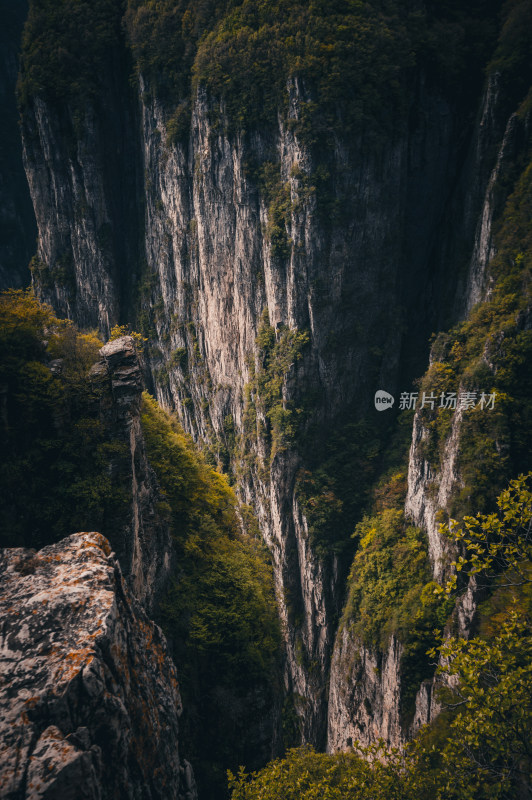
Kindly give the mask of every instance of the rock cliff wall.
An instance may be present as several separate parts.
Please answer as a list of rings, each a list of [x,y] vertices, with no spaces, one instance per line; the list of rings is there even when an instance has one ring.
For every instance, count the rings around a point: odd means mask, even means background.
[[[0,4],[0,14],[2,18],[2,29],[0,33],[0,105],[2,109],[2,118],[0,122],[0,288],[28,286],[30,280],[28,265],[35,252],[37,232],[31,198],[22,162],[22,154],[15,91],[18,74],[20,41],[27,10],[27,2],[14,3],[4,0]]]
[[[126,798],[195,800],[195,786],[189,765],[178,757],[178,720],[181,708],[176,669],[167,652],[166,640],[159,628],[150,621],[125,584],[117,560],[106,539],[97,533],[79,533],[38,552],[16,548],[0,551],[2,586],[0,600],[2,610],[1,653],[0,795],[7,800],[27,798]]]
[[[60,313],[85,328],[98,328],[106,338],[112,326],[126,319],[133,303],[133,289],[139,278],[142,247],[143,217],[141,149],[136,134],[138,130],[138,103],[128,84],[127,66],[121,60],[125,54],[118,52],[109,72],[102,76],[104,84],[97,100],[82,102],[82,110],[74,103],[49,103],[36,96],[30,112],[22,114],[23,142],[23,158],[39,231],[37,256],[32,265],[32,274],[41,296]]]
[[[355,419],[369,412],[376,388],[396,391],[424,347],[424,338],[439,311],[428,302],[444,272],[437,264],[429,286],[427,274],[432,242],[460,163],[456,135],[460,123],[455,110],[434,89],[420,88],[422,113],[411,125],[401,124],[385,145],[369,146],[363,136],[348,144],[339,140],[326,158],[332,204],[341,209],[325,219],[316,194],[315,176],[319,163],[282,119],[273,131],[232,138],[211,121],[216,110],[200,89],[194,108],[188,141],[170,145],[164,108],[142,83],[141,143],[145,180],[145,269],[139,289],[140,317],[153,333],[150,360],[156,394],[163,403],[177,406],[186,427],[200,440],[227,447],[227,419],[243,439],[246,385],[250,384],[250,359],[257,361],[256,341],[264,309],[278,341],[285,329],[305,331],[309,340],[299,359],[287,364],[282,382],[282,408],[311,407],[305,427],[334,425],[349,412]],[[243,497],[257,509],[266,539],[272,550],[286,636],[289,687],[304,699],[304,738],[324,743],[326,708],[324,688],[342,591],[335,578],[343,571],[331,557],[322,564],[311,549],[295,494],[296,476],[303,462],[292,444],[276,453],[269,446],[270,421],[259,414],[259,432],[253,432],[251,448],[256,460],[239,486]],[[76,164],[57,155],[65,145],[58,138],[60,129],[55,111],[37,98],[24,119],[26,166],[39,219],[39,252],[44,276],[54,275],[60,251],[68,250],[77,300],[73,305],[61,284],[54,278],[50,295],[42,276],[35,276],[42,293],[81,324],[97,320],[105,330],[118,316],[116,265],[103,259],[96,232],[107,220],[116,231],[105,202],[103,160],[99,164],[98,137],[89,112],[80,138],[75,140]],[[283,190],[286,201],[279,242],[272,235],[272,204],[250,167],[252,163],[273,165],[276,190]],[[290,85],[292,118],[296,120],[307,97],[303,86],[296,82]],[[72,214],[82,192],[86,206],[81,216]],[[419,241],[413,258],[410,237],[415,226]],[[237,472],[238,452],[228,458]],[[434,308],[419,317],[420,307]],[[314,664],[314,678],[309,677],[309,664]],[[419,218],[420,202],[426,214]]]
[[[481,108],[479,122],[467,170],[472,179],[471,184],[478,191],[478,180],[473,179],[475,175],[484,174],[484,196],[472,219],[475,223],[474,243],[461,294],[457,294],[463,316],[490,294],[487,267],[495,252],[493,241],[493,224],[502,209],[507,196],[502,178],[515,161],[523,144],[523,129],[527,126],[517,116],[514,109],[508,114],[505,98],[500,96],[499,77],[496,73],[489,80]],[[445,567],[444,558],[445,543],[441,541],[435,516],[439,509],[448,509],[451,498],[462,485],[457,463],[462,415],[459,408],[453,418],[451,432],[446,442],[440,468],[436,471],[422,454],[422,444],[428,433],[424,427],[419,411],[415,416],[409,460],[408,485],[405,512],[415,525],[424,529],[427,533],[435,580],[440,580]],[[489,162],[490,170],[486,169],[487,153],[495,151],[496,157]],[[484,360],[489,368],[489,358],[486,352]]]
[[[454,313],[464,318],[476,304],[490,298],[490,284],[487,268],[495,254],[494,227],[507,199],[509,183],[504,179],[526,151],[527,115],[518,117],[514,108],[509,109],[506,97],[501,96],[499,84],[500,76],[496,74],[489,79],[480,108],[478,123],[464,167],[464,178],[468,181],[468,190],[454,199],[464,214],[456,239],[444,237],[446,247],[462,247],[467,227],[474,234],[466,269],[459,276]],[[388,652],[381,653],[368,649],[343,627],[336,639],[332,661],[329,694],[328,747],[330,751],[348,748],[350,741],[358,740],[368,745],[381,735],[393,746],[402,746],[422,725],[431,721],[439,711],[433,680],[425,680],[417,693],[413,720],[401,721],[400,710],[404,679],[401,667],[401,644],[392,637]],[[440,583],[448,578],[451,561],[457,554],[450,541],[439,533],[439,513],[449,514],[454,501],[464,486],[460,465],[460,454],[463,441],[464,409],[459,406],[454,412],[436,464],[426,453],[431,433],[419,405],[414,417],[408,467],[408,486],[405,508],[406,518],[426,533],[433,578]],[[479,598],[479,590],[473,580],[455,607],[453,618],[459,635],[467,637],[471,631]],[[486,383],[494,378],[496,368],[490,359],[491,343],[487,343],[480,362],[490,370],[482,377]],[[456,393],[478,387],[460,384],[451,387]],[[518,327],[524,325],[525,314],[517,318]],[[429,363],[439,360],[432,351]],[[507,445],[496,447],[501,454]]]
[[[33,281],[42,296],[82,325],[97,325],[105,332],[117,320],[137,323],[150,338],[148,361],[155,392],[162,403],[177,408],[186,428],[235,479],[242,500],[253,504],[272,554],[286,647],[286,688],[295,695],[304,739],[323,747],[327,729],[327,690],[331,655],[351,550],[318,555],[297,493],[297,478],[310,448],[320,449],[326,436],[347,421],[369,418],[376,428],[381,424],[372,407],[374,391],[381,388],[397,394],[426,368],[429,334],[445,321],[459,319],[484,290],[483,267],[490,253],[490,228],[495,206],[492,190],[507,119],[501,107],[497,78],[492,79],[476,113],[417,67],[408,74],[405,110],[384,134],[364,124],[347,138],[336,132],[327,151],[318,152],[295,133],[314,95],[301,78],[287,81],[288,113],[259,130],[231,134],[224,108],[200,86],[191,99],[190,126],[176,138],[167,109],[154,86],[140,75],[136,95],[116,91],[124,75],[116,72],[108,103],[87,102],[81,115],[36,93],[25,106],[23,132],[25,165],[37,214],[39,246]],[[431,477],[422,463],[410,476],[409,510],[419,480],[424,499]],[[385,720],[386,687],[371,683],[375,718]],[[331,742],[345,715],[337,699],[328,724]],[[332,672],[331,690],[339,699],[342,676]],[[398,741],[398,724],[391,711],[386,727]],[[437,536],[430,532],[431,550],[438,556]],[[299,349],[286,348],[300,333]],[[311,441],[315,430],[321,431],[321,443]],[[286,354],[273,364],[273,352]]]
[[[126,444],[127,462],[119,467],[110,460],[109,471],[117,480],[127,481],[130,510],[126,518],[106,532],[118,557],[125,577],[135,598],[150,612],[166,587],[173,564],[172,546],[168,523],[162,520],[157,511],[160,492],[156,477],[147,459],[140,417],[143,379],[140,361],[132,337],[123,336],[106,344],[100,351],[101,359],[93,367],[90,373],[91,384],[99,390],[99,417],[113,439]]]

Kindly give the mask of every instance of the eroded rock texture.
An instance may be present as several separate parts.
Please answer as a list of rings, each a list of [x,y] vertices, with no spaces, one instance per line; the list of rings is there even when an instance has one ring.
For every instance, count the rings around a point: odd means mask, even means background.
[[[150,611],[154,603],[166,585],[172,562],[172,549],[168,526],[160,517],[157,511],[160,490],[154,473],[148,462],[140,417],[143,376],[132,336],[123,336],[105,345],[100,351],[101,360],[93,366],[90,375],[92,385],[99,388],[99,416],[111,438],[123,441],[129,456],[125,464],[110,462],[110,473],[114,480],[123,479],[131,498],[129,514],[106,532],[118,557],[126,579],[136,598]]]
[[[129,593],[107,539],[97,533],[78,533],[38,552],[19,548],[0,551],[0,571],[2,575],[0,657],[0,796],[10,800],[47,798],[51,800],[119,798],[192,800],[197,796],[190,766],[178,758],[178,719],[182,709],[175,666],[169,657],[164,636]]]

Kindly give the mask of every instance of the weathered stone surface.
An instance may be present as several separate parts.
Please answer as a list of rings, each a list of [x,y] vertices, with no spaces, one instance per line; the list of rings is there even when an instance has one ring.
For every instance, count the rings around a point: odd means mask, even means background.
[[[342,630],[337,639],[331,669],[334,679],[330,684],[329,710],[328,751],[333,752],[349,749],[355,741],[367,746],[382,737],[389,746],[401,746],[404,736],[400,723],[400,664],[403,648],[395,637],[391,638],[387,651],[383,654],[371,650],[353,637],[347,627]]]
[[[1,594],[0,677],[0,796],[8,800],[62,800],[128,798],[139,800],[195,798],[195,786],[190,767],[178,757],[178,720],[181,704],[175,666],[168,655],[165,637],[130,594],[108,541],[98,533],[77,533],[36,553],[19,548],[0,551]]]
[[[129,453],[125,466],[119,459],[116,465],[110,462],[110,473],[119,475],[127,486],[128,494],[131,498],[130,513],[111,530],[105,531],[118,557],[125,577],[136,598],[150,611],[166,585],[172,566],[172,546],[168,524],[160,518],[157,508],[160,492],[156,477],[148,461],[140,420],[141,400],[143,381],[141,366],[133,338],[129,336],[123,336],[106,344],[100,351],[101,360],[92,367],[89,378],[100,390],[100,404],[99,415],[106,429],[115,442],[122,440]]]

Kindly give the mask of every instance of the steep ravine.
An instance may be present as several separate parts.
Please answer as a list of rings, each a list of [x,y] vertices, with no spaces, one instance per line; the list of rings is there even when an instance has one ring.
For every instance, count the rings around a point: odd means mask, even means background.
[[[340,140],[328,159],[333,193],[343,207],[342,219],[325,226],[313,192],[304,191],[318,165],[282,121],[273,133],[232,138],[211,128],[208,97],[200,93],[195,104],[188,144],[168,146],[163,110],[155,98],[142,106],[142,133],[146,207],[145,230],[146,266],[140,303],[154,334],[151,357],[155,387],[160,401],[177,406],[186,427],[200,440],[225,440],[224,421],[232,419],[237,436],[243,434],[244,388],[250,379],[246,357],[256,351],[255,341],[264,308],[279,339],[282,326],[308,332],[309,342],[299,362],[289,365],[283,384],[283,406],[303,404],[309,391],[317,398],[307,424],[330,425],[349,407],[356,416],[368,413],[374,391],[381,386],[397,392],[401,367],[398,344],[405,321],[416,316],[421,298],[409,296],[403,287],[413,280],[406,257],[406,237],[418,208],[408,203],[409,194],[420,189],[419,159],[439,167],[425,176],[440,182],[441,190],[424,192],[427,230],[416,253],[417,270],[430,260],[430,245],[451,186],[449,182],[459,167],[454,136],[460,122],[444,99],[426,100],[423,122],[411,131],[404,125],[387,144],[368,151],[361,139],[347,148]],[[240,483],[241,495],[255,506],[274,559],[276,579],[286,633],[288,687],[298,695],[305,739],[324,745],[327,677],[335,624],[341,605],[342,587],[334,580],[339,569],[329,557],[322,565],[310,548],[293,486],[302,461],[293,449],[270,456],[259,436],[254,446],[258,461]],[[118,318],[114,267],[96,254],[102,251],[95,234],[110,214],[103,204],[106,169],[98,166],[98,139],[90,113],[86,119],[71,174],[77,176],[74,183],[63,172],[68,161],[57,158],[57,124],[53,109],[37,99],[26,116],[25,131],[36,131],[30,147],[26,133],[25,158],[41,228],[39,258],[49,264],[68,240],[78,306],[54,283],[55,303],[83,323],[98,318],[104,329]],[[286,219],[287,253],[275,252],[267,232],[269,209],[245,167],[252,159],[277,162],[281,182],[290,194],[290,211]],[[65,210],[76,204],[76,186],[82,187],[88,211],[79,224]],[[296,82],[292,87],[291,115],[298,116],[303,90]],[[50,193],[47,181],[62,189],[61,206],[45,202]],[[430,133],[443,117],[446,121],[436,143]],[[407,336],[405,344],[409,358],[416,352]],[[82,156],[87,149],[87,168]]]
[[[329,686],[328,752],[347,749],[355,739],[368,746],[381,736],[392,746],[400,747],[424,725],[432,721],[441,709],[435,697],[435,679],[425,679],[417,692],[414,711],[405,719],[401,717],[401,698],[406,690],[404,670],[401,659],[405,647],[393,636],[384,652],[364,645],[347,624],[341,627],[335,642]],[[499,144],[489,179],[484,181],[485,195],[477,221],[474,242],[467,273],[461,280],[467,291],[457,297],[464,316],[478,303],[488,300],[493,284],[487,269],[496,252],[494,241],[495,223],[501,228],[500,215],[508,195],[508,184],[500,180],[504,173],[509,174],[526,154],[529,146],[530,114],[514,111],[502,122],[508,112],[507,103],[498,90],[500,76],[496,75],[489,80],[480,112],[478,131],[473,141],[466,169],[470,175],[480,174],[487,149],[492,149],[498,137]],[[430,424],[419,403],[414,418],[408,464],[408,486],[405,507],[406,519],[426,533],[433,579],[441,583],[449,578],[451,560],[458,552],[439,530],[465,486],[461,465],[464,443],[470,446],[471,430],[463,431],[465,412],[458,402],[436,462],[430,455]],[[482,593],[472,579],[453,611],[453,625],[461,636],[469,637]],[[483,381],[494,380],[498,367],[506,365],[496,342],[504,340],[504,332],[487,339],[480,361],[484,370]],[[530,329],[530,307],[515,316],[517,331]],[[494,442],[502,466],[510,446],[500,430],[501,440]],[[467,373],[462,382],[449,387],[459,393],[468,389],[480,395]],[[434,346],[430,356],[430,366],[441,359],[441,349]],[[462,503],[462,513],[476,510],[466,498]],[[474,457],[482,464],[484,455],[479,447]],[[427,377],[436,375],[429,366]],[[492,351],[498,352],[499,359],[493,359]],[[421,389],[429,388],[423,381]]]
[[[503,135],[509,121],[494,77],[468,114],[463,103],[418,67],[409,72],[406,108],[391,130],[377,134],[366,120],[349,138],[336,131],[330,149],[319,153],[296,134],[297,124],[313,96],[303,80],[288,80],[289,111],[263,129],[236,134],[227,123],[226,109],[200,86],[193,97],[190,125],[177,141],[170,130],[168,109],[142,74],[132,91],[119,92],[127,80],[126,58],[106,80],[109,100],[89,98],[80,110],[37,94],[29,98],[23,114],[24,159],[39,227],[38,261],[33,278],[39,294],[81,325],[97,325],[106,333],[116,321],[138,325],[150,339],[148,361],[155,392],[163,404],[177,409],[185,427],[233,477],[242,500],[254,507],[272,555],[286,649],[285,683],[300,719],[302,738],[322,747],[338,748],[351,739],[383,735],[395,743],[403,741],[396,710],[399,687],[399,645],[393,640],[379,682],[372,674],[375,658],[369,652],[347,672],[342,665],[352,644],[340,638],[330,664],[352,546],[317,554],[296,486],[306,451],[325,449],[324,439],[348,421],[368,420],[377,429],[385,426],[373,408],[373,394],[381,387],[397,395],[425,370],[429,335],[445,322],[458,320],[484,292],[483,269],[489,256],[494,176],[512,139]],[[409,480],[409,511],[417,488],[427,499],[430,476],[413,443]],[[346,677],[361,669],[362,692],[346,691]],[[432,527],[429,538],[434,558],[439,546]],[[439,483],[451,486],[450,471]],[[418,705],[418,721],[427,718]],[[372,709],[362,712],[365,697]],[[452,471],[452,454],[444,470]],[[328,718],[329,670],[331,699]]]

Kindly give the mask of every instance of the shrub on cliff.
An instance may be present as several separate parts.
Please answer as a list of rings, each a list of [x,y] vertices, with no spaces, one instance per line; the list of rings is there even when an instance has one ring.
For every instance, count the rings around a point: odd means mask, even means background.
[[[208,466],[181,428],[175,417],[164,412],[149,395],[145,394],[142,407],[142,424],[149,460],[157,475],[163,492],[161,509],[171,527],[176,555],[177,569],[174,582],[162,602],[162,624],[174,648],[174,658],[180,669],[180,678],[185,707],[185,737],[189,744],[187,756],[191,758],[204,791],[219,786],[228,765],[236,766],[241,761],[255,764],[261,744],[254,741],[252,732],[258,718],[270,714],[274,691],[278,691],[280,640],[280,631],[271,570],[264,546],[257,540],[241,533],[235,496],[225,477]]]
[[[118,465],[125,457],[126,447],[108,435],[98,416],[97,392],[88,380],[89,369],[97,359],[101,343],[95,334],[80,334],[69,321],[58,319],[50,307],[40,304],[30,291],[11,290],[0,295],[0,381],[1,393],[0,448],[0,525],[2,545],[37,547],[52,543],[77,530],[105,529],[122,516],[127,503],[127,496],[120,480],[109,481],[108,470],[111,461]]]
[[[228,774],[233,800],[265,800],[361,798],[408,800],[512,800],[530,797],[532,788],[532,755],[530,749],[530,735],[532,728],[532,567],[530,547],[530,534],[532,523],[532,472],[515,480],[499,497],[497,514],[465,518],[463,526],[453,525],[454,537],[462,543],[465,555],[458,559],[454,566],[478,577],[491,595],[481,609],[480,634],[468,639],[448,635],[428,655],[434,661],[439,654],[440,700],[445,711],[432,725],[425,728],[402,755],[381,745],[333,755],[317,754],[308,749],[290,750],[285,759],[273,762],[260,772],[250,775],[241,770],[237,776]],[[368,533],[369,543],[383,533],[384,522],[373,521]],[[454,592],[455,581],[448,585],[450,595]],[[389,536],[395,528],[388,519]],[[432,584],[432,598],[439,597]]]
[[[377,758],[386,752],[383,746],[377,746],[356,752],[329,755],[317,753],[310,747],[291,749],[285,758],[272,762],[262,771],[248,776],[242,768],[237,776],[228,772],[229,786],[232,791],[232,800],[301,800],[365,800],[370,797],[374,800],[406,800],[401,766],[402,760],[397,752],[388,754],[388,763],[381,763]],[[368,758],[376,758],[373,764]]]

